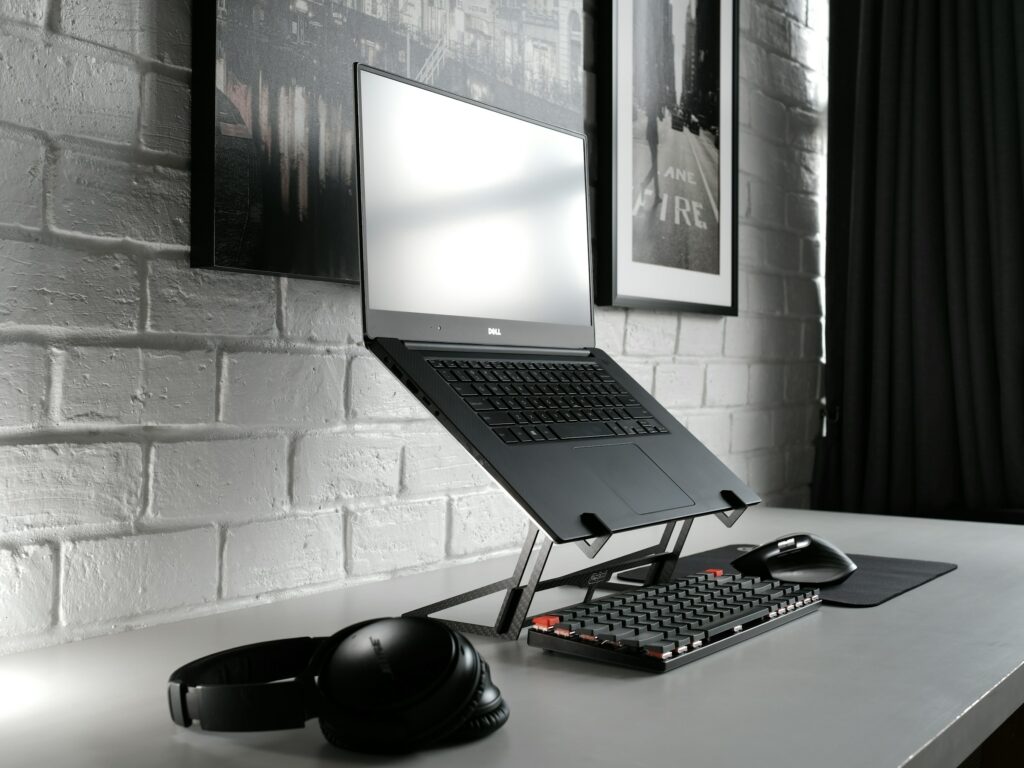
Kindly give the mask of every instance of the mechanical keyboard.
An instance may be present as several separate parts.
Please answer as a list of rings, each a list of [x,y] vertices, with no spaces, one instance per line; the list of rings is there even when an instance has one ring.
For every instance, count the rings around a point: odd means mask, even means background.
[[[524,361],[433,358],[428,361],[450,386],[507,445],[551,441],[667,433],[668,429],[662,425],[596,361]]]
[[[633,589],[535,616],[530,621],[527,644],[545,649],[624,666],[659,672],[673,669],[814,611],[820,607],[819,589],[766,579],[721,574],[718,570],[691,576],[678,581]]]

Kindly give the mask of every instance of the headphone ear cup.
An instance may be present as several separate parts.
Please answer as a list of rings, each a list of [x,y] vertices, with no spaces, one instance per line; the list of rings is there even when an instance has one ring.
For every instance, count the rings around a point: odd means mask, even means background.
[[[493,683],[487,663],[480,657],[481,679],[466,721],[452,734],[444,740],[445,745],[473,741],[489,735],[497,730],[508,721],[510,714],[509,708],[497,686]]]

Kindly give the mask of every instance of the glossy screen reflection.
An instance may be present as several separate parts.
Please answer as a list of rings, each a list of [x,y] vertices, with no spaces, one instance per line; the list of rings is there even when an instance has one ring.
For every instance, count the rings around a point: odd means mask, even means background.
[[[370,309],[404,312],[588,326],[591,320],[587,210],[583,139],[364,71],[361,82],[364,236],[367,289]]]

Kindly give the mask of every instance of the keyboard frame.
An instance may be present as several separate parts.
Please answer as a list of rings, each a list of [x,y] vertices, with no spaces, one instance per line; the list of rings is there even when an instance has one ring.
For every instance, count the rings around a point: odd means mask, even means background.
[[[748,629],[744,629],[729,636],[667,659],[660,659],[644,653],[618,650],[593,641],[588,641],[573,637],[564,637],[533,628],[528,629],[527,644],[545,650],[611,664],[618,666],[660,673],[675,669],[734,645],[818,610],[823,605],[820,599],[778,616],[762,621]]]

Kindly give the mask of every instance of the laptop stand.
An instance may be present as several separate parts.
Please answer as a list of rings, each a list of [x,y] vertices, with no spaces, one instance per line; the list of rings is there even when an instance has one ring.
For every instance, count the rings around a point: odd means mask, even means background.
[[[656,584],[671,577],[695,518],[668,522],[659,542],[653,546],[557,577],[541,580],[542,575],[554,542],[531,523],[512,575],[507,578],[408,612],[404,616],[429,617],[438,612],[502,591],[505,595],[494,626],[443,619],[435,619],[459,632],[515,641],[525,624],[533,598],[537,592],[560,586],[576,586],[587,590],[583,601],[591,600],[596,590],[617,591],[636,589],[638,585],[612,581],[615,574],[635,567],[650,565],[644,585]],[[574,542],[588,559],[594,559],[611,537],[611,532],[590,539]],[[746,509],[733,494],[737,505],[732,511],[713,513],[728,528],[732,528]],[[523,577],[536,547],[536,558],[528,580],[523,585]],[[672,544],[672,538],[677,527],[681,529]]]

